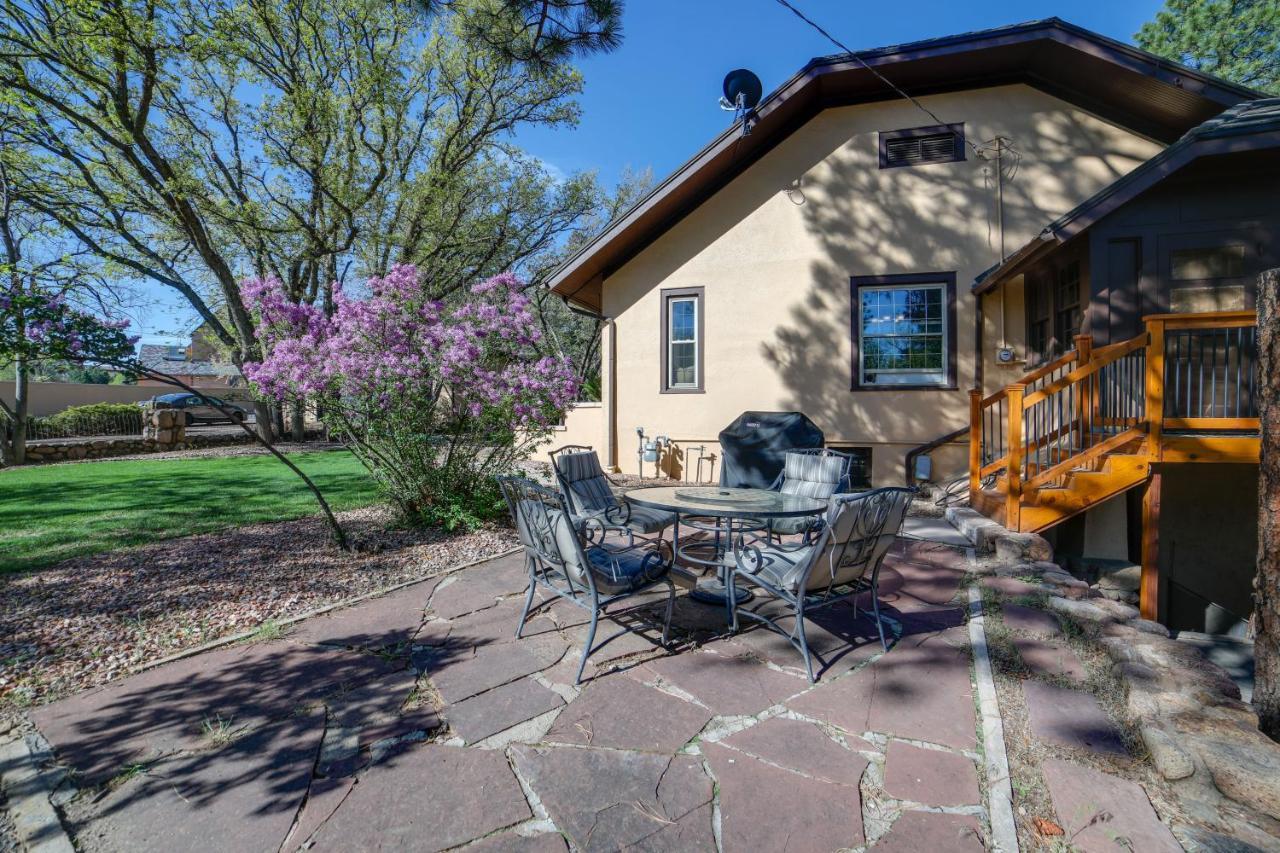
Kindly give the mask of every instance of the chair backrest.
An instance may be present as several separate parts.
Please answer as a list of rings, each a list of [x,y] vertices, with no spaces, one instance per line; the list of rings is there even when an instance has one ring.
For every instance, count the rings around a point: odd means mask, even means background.
[[[823,530],[814,546],[814,557],[805,579],[804,590],[811,592],[852,584],[866,578],[874,579],[886,554],[900,531],[915,489],[896,487],[878,489],[854,495],[837,495],[832,498]]]
[[[557,481],[573,514],[580,515],[599,513],[615,508],[619,503],[611,488],[595,452],[589,448],[582,450],[575,446],[554,451],[552,457]]]
[[[499,477],[498,482],[511,512],[521,544],[542,568],[555,570],[567,580],[570,590],[576,587],[592,589],[595,581],[589,570],[589,562],[584,552],[582,539],[560,495],[528,479],[520,477]]]
[[[782,478],[782,482],[779,488],[782,493],[818,499],[827,499],[850,488],[848,481],[852,455],[828,449],[787,451]]]

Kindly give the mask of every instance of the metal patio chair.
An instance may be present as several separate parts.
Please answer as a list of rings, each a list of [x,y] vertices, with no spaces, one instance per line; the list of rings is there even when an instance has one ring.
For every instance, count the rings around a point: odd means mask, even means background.
[[[736,633],[740,614],[761,622],[787,637],[802,655],[811,684],[815,679],[804,624],[805,614],[869,591],[875,620],[883,650],[888,651],[878,600],[879,575],[883,560],[901,528],[915,490],[908,488],[884,488],[862,493],[833,495],[822,529],[811,542],[798,547],[785,547],[769,542],[757,546],[740,536],[734,544],[735,565],[728,574],[732,629]],[[737,607],[735,592],[737,582],[746,582],[786,603],[794,611],[795,627],[789,633],[767,616]]]
[[[602,542],[604,533],[615,532],[625,536],[629,545],[634,545],[634,534],[659,535],[676,521],[676,514],[632,505],[622,500],[615,494],[594,450],[590,446],[567,445],[550,452],[556,482],[573,517],[581,526],[589,541],[595,541],[599,532]]]
[[[630,631],[640,633],[634,626],[627,626],[596,644],[595,637],[599,618],[610,605],[660,584],[666,583],[668,591],[661,644],[667,647],[676,589],[670,577],[671,562],[655,548],[613,547],[585,542],[560,495],[528,479],[517,477],[499,477],[498,481],[510,509],[525,556],[530,585],[515,636],[520,637],[529,614],[556,598],[549,598],[534,605],[535,592],[539,586],[591,613],[589,629],[575,680],[579,684],[588,657],[612,640]]]
[[[782,493],[818,499],[829,500],[835,495],[848,492],[852,455],[826,448],[787,450],[783,469],[774,487]],[[774,518],[769,523],[770,534],[785,535],[801,533],[809,534],[814,528],[815,521],[812,517]]]

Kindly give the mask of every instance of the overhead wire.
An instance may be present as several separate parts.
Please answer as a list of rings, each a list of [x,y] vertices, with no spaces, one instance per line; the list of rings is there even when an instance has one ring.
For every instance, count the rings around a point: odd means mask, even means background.
[[[927,115],[938,125],[948,125],[940,117],[917,99],[888,79],[884,74],[868,63],[854,51],[795,6],[788,0],[774,0],[780,5],[784,7],[846,54],[899,96],[906,100]],[[971,148],[977,156],[983,160],[987,159],[984,151],[961,133],[952,131],[954,135]]]

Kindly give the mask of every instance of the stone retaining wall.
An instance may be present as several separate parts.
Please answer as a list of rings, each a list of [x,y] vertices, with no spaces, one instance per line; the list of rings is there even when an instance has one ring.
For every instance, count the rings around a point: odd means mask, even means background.
[[[948,508],[947,517],[983,552],[996,556],[984,565],[986,573],[1024,580],[1030,591],[1045,594],[1044,607],[1074,622],[1088,639],[1112,660],[1126,692],[1126,711],[1135,723],[1156,770],[1169,784],[1203,849],[1259,849],[1232,845],[1242,841],[1269,849],[1280,835],[1280,746],[1258,731],[1258,718],[1228,674],[1192,646],[1172,638],[1165,626],[1141,618],[1138,609],[1113,600],[1052,562],[1052,550],[1042,537],[1011,532],[970,508]]]
[[[96,459],[147,453],[167,452],[253,443],[253,439],[247,434],[207,436],[195,435],[185,437],[183,441],[163,443],[152,438],[134,437],[87,439],[81,442],[52,444],[30,443],[26,449],[26,464],[36,464],[74,460]]]

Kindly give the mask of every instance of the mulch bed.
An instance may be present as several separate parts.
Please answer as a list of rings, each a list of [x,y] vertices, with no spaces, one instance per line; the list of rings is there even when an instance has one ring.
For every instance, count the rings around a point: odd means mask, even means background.
[[[99,685],[138,669],[140,665],[202,644],[413,579],[427,577],[457,565],[504,552],[517,544],[512,530],[496,526],[465,534],[450,534],[438,529],[398,529],[388,508],[374,507],[338,514],[346,530],[361,547],[357,553],[343,553],[330,544],[323,521],[313,517],[288,522],[255,525],[74,559],[42,571],[0,578],[0,717],[8,717],[26,706]]]

